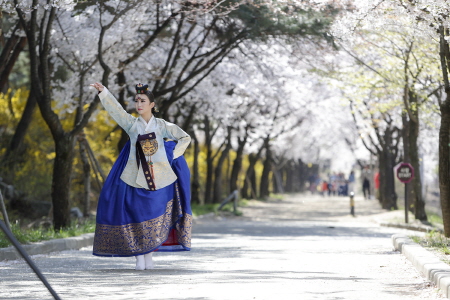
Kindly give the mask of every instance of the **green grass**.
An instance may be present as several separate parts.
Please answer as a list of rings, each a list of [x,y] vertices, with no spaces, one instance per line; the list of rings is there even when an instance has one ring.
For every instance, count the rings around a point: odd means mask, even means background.
[[[206,204],[202,205],[196,204],[192,204],[191,207],[194,218],[195,217],[209,213],[213,212],[213,213],[217,214],[217,210],[220,204],[216,203],[217,204]]]
[[[284,200],[286,199],[286,195],[284,194],[270,193],[269,198],[275,200]]]
[[[439,215],[427,210],[426,212],[427,216],[428,222],[423,222],[424,225],[430,225],[433,227],[439,228],[443,228],[443,221],[441,217]],[[396,217],[389,220],[391,222],[398,223],[402,223],[404,222],[404,218],[403,216],[401,217]],[[416,221],[414,215],[412,212],[408,212],[409,220],[411,222],[421,222],[417,220]],[[404,206],[399,206],[399,211],[404,210]]]
[[[428,233],[423,237],[413,236],[409,237],[415,242],[426,248],[431,248],[438,251],[444,253],[442,254],[450,255],[450,239],[445,237],[442,233],[436,231],[432,231]]]
[[[201,215],[207,214],[212,212],[213,213],[217,215],[219,213],[218,209],[220,205],[219,203],[214,203],[216,204],[206,204],[202,205],[196,204],[192,204],[191,207],[193,214],[194,217],[197,217]],[[233,212],[233,204],[234,203],[230,202],[225,205],[224,206],[221,211],[230,212],[234,213],[236,216],[241,216],[242,212],[238,210],[237,211],[236,213]],[[249,202],[249,201],[245,199],[241,199],[238,204],[238,206],[247,206]]]
[[[233,208],[233,204],[231,203],[227,203],[222,209],[221,211],[229,212],[234,214],[236,216],[242,216],[243,214],[244,213],[237,208],[236,212],[234,212]],[[240,206],[240,203],[239,204]]]
[[[432,213],[428,211],[427,212],[428,221],[434,226],[443,226],[443,220],[439,215]]]
[[[69,227],[60,231],[56,232],[52,229],[40,228],[24,228],[17,224],[12,224],[11,229],[13,233],[16,238],[21,244],[25,244],[42,241],[54,239],[72,237],[81,235],[85,233],[91,233],[95,231],[95,220],[89,220],[79,223],[74,223]],[[0,231],[0,248],[7,247],[11,245],[10,241],[2,231]]]
[[[421,237],[415,236],[410,236],[410,239],[414,242],[420,244],[421,241]]]

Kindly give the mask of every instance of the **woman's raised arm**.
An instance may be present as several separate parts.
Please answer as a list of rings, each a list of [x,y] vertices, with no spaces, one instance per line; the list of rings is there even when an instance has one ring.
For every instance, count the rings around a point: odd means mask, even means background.
[[[137,119],[130,114],[129,114],[116,99],[109,91],[109,90],[100,83],[95,83],[90,85],[98,90],[99,94],[98,95],[102,104],[106,110],[110,115],[118,124],[120,126],[128,133],[130,129]]]

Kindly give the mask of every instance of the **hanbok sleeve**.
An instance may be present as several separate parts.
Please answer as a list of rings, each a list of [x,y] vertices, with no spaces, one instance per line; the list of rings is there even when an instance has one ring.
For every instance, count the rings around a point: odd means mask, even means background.
[[[106,110],[110,115],[118,124],[121,127],[127,132],[128,132],[135,122],[136,118],[124,110],[120,103],[116,99],[109,91],[105,86],[102,92],[98,95],[102,104]]]
[[[191,137],[177,125],[166,121],[164,121],[163,136],[170,139],[177,141],[177,145],[175,147],[173,152],[174,156],[174,160],[175,159],[183,155],[186,149],[189,145],[191,140]]]

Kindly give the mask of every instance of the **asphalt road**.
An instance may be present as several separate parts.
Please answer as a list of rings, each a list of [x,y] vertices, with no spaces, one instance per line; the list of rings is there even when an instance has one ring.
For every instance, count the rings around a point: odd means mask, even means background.
[[[135,258],[105,258],[92,256],[90,247],[76,251],[65,251],[48,255],[38,255],[33,258],[61,299],[193,299],[197,300],[244,299],[353,299],[357,300],[366,299],[433,299],[442,298],[434,286],[427,282],[399,252],[393,251],[391,236],[395,233],[417,234],[396,228],[379,227],[378,222],[401,216],[401,212],[383,212],[374,200],[356,199],[356,218],[349,215],[349,198],[328,198],[295,195],[279,201],[258,202],[241,209],[244,217],[206,217],[196,219],[192,243],[194,251],[178,253],[157,253],[153,256],[157,267],[153,270],[134,271]],[[0,262],[0,299],[52,299],[51,295],[23,261]]]

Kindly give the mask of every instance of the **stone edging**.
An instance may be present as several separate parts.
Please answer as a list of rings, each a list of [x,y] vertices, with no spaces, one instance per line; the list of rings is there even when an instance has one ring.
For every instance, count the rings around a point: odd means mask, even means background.
[[[392,236],[392,241],[395,249],[401,252],[427,279],[435,284],[446,297],[450,299],[450,266],[442,261],[432,253],[422,247],[403,234],[396,234]]]
[[[29,255],[45,254],[53,252],[68,250],[77,250],[84,247],[93,245],[94,233],[88,233],[80,236],[58,239],[56,239],[45,241],[24,245],[22,246]],[[22,258],[13,246],[6,248],[0,248],[0,261],[7,260],[16,260]]]
[[[437,232],[443,233],[443,230],[439,228],[423,225],[408,224],[402,223],[381,223],[380,226],[388,227],[399,228],[417,231],[429,233],[428,232],[436,231]]]

